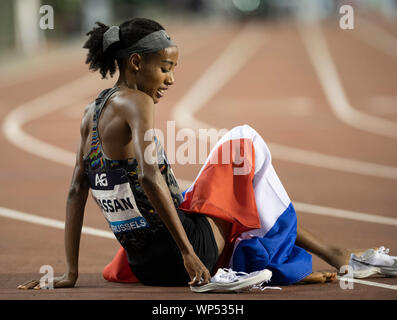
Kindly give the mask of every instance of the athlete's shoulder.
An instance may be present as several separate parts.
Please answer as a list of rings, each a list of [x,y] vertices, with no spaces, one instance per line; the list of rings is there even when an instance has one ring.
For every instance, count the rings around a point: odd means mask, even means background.
[[[84,133],[86,134],[90,128],[92,119],[93,117],[93,113],[95,109],[95,102],[90,102],[84,109],[84,111],[80,127],[82,134]]]
[[[119,91],[118,96],[114,98],[112,102],[116,108],[120,108],[122,110],[127,112],[131,112],[135,114],[137,113],[141,114],[143,112],[147,112],[153,108],[154,104],[153,100],[150,96],[143,92],[135,89],[124,88]]]

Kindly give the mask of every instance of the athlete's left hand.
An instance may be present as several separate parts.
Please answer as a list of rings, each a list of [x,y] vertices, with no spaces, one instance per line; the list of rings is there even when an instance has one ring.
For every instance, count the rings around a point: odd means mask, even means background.
[[[65,274],[59,277],[54,277],[52,280],[53,288],[67,288],[74,287],[75,284],[77,280],[77,276],[69,276]],[[31,280],[27,282],[18,286],[17,289],[32,289],[36,290],[43,289],[40,283],[40,281],[36,280]]]

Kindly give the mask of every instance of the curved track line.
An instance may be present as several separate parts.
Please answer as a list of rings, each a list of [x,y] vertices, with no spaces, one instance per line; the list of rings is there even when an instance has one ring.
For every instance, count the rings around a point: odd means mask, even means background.
[[[35,138],[21,129],[23,125],[48,113],[55,111],[73,103],[77,103],[87,96],[87,89],[93,87],[93,74],[88,75],[80,78],[23,104],[12,110],[6,117],[3,124],[3,133],[10,142],[21,149],[37,156],[41,157],[69,166],[74,164],[76,155],[71,152],[47,143]]]
[[[329,104],[337,118],[346,124],[360,130],[392,138],[397,138],[397,123],[389,120],[373,116],[353,108],[347,98],[334,63],[327,47],[327,44],[319,23],[314,23],[310,25],[299,26],[300,33],[309,56]]]

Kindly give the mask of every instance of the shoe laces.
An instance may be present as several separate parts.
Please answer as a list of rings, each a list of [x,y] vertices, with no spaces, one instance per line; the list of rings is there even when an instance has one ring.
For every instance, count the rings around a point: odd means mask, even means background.
[[[281,287],[271,286],[264,286],[262,285],[266,282],[265,281],[261,283],[253,286],[250,288],[249,289],[250,292],[255,292],[267,290],[282,290],[282,288]]]
[[[381,255],[388,255],[389,251],[390,251],[389,248],[386,248],[382,246],[378,248],[377,253]]]
[[[385,246],[381,246],[381,248],[380,246],[376,252],[380,255],[383,256],[391,257],[393,259],[397,259],[397,257],[395,256],[393,256],[389,255],[390,249],[388,248],[383,247]]]
[[[239,271],[235,271],[231,269],[227,268],[221,268],[222,271],[218,271],[212,279],[217,282],[230,282],[237,281],[239,277],[246,276],[249,274],[244,272]]]

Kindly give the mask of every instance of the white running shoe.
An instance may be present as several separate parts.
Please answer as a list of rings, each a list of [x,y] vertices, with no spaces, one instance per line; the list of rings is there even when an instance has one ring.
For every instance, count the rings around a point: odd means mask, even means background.
[[[365,278],[373,275],[378,274],[389,276],[397,276],[397,257],[388,255],[390,249],[386,249],[382,246],[376,250],[372,249],[367,250],[360,256],[356,256],[355,254],[351,254],[349,264],[353,269],[353,278]]]
[[[230,269],[224,268],[219,268],[216,274],[211,278],[209,283],[204,285],[194,286],[190,286],[191,290],[198,293],[213,291],[240,291],[251,288],[252,286],[259,285],[270,280],[272,275],[271,271],[267,269],[262,270],[249,273],[241,272],[237,272]]]

